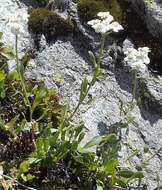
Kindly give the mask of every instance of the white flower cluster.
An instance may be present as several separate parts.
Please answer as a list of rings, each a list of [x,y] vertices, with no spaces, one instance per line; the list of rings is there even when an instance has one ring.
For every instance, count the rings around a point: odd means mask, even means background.
[[[25,32],[25,27],[27,27],[27,21],[28,23],[29,14],[25,11],[27,10],[20,9],[22,10],[17,11],[15,14],[10,16],[9,20],[7,25],[10,27],[11,31],[14,35],[24,34]]]
[[[99,19],[95,19],[90,21],[89,20],[87,24],[91,26],[95,31],[97,33],[105,34],[106,33],[111,31],[116,32],[120,31],[118,30],[123,30],[123,27],[117,22],[113,21],[114,19],[112,15],[111,16],[110,12],[100,12],[96,15],[100,18]]]
[[[141,72],[145,72],[147,70],[147,66],[150,62],[150,58],[148,56],[149,51],[150,53],[150,49],[147,47],[141,47],[143,48],[138,48],[138,50],[137,50],[134,48],[127,48],[125,52],[123,53],[127,56],[124,59],[127,64],[133,69],[137,69]]]

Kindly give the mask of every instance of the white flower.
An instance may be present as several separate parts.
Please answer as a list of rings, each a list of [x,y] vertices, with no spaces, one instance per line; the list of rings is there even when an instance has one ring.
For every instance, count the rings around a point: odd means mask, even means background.
[[[111,30],[115,31],[113,32],[117,32],[124,29],[123,28],[118,22],[112,22],[109,27],[111,28]]]
[[[88,21],[88,23],[87,24],[91,26],[98,24],[102,21],[98,19],[93,19],[95,20]]]
[[[16,35],[22,33],[24,33],[24,30],[23,26],[18,23],[14,22],[9,22],[9,24],[8,24],[10,27],[12,33]]]
[[[102,34],[106,33],[110,31],[117,32],[120,30],[123,30],[123,27],[117,22],[113,22],[114,19],[112,15],[110,15],[110,12],[100,12],[96,15],[101,19],[96,19],[92,20],[87,23],[89,25],[94,29],[96,33],[100,33]]]
[[[109,13],[111,12],[100,12],[96,15],[102,19],[110,19],[111,20],[110,23],[113,19],[113,16]]]
[[[10,27],[11,31],[14,35],[17,35],[23,33],[21,34],[25,33],[25,32],[24,28],[27,27],[27,21],[28,23],[29,14],[26,12],[27,11],[22,9],[20,10],[13,15],[10,15],[10,17],[7,25]]]
[[[138,48],[138,50],[137,50],[133,48],[127,48],[127,50],[123,53],[127,56],[124,59],[125,63],[126,61],[128,65],[129,66],[133,69],[136,69],[140,71],[141,72],[145,72],[147,70],[147,66],[146,65],[150,63],[150,58],[149,60],[148,54],[150,51],[151,50],[147,47],[142,47],[144,48]]]
[[[102,33],[103,34],[107,32],[107,27],[105,27],[105,25],[100,22],[100,23],[93,25],[92,27],[95,31],[97,33]]]

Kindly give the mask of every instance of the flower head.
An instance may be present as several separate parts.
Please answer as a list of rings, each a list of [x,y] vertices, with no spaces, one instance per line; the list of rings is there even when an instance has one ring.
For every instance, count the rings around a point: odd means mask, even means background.
[[[114,19],[112,15],[111,16],[110,12],[100,12],[96,15],[100,18],[99,19],[95,19],[88,22],[87,24],[91,26],[95,31],[96,33],[100,33],[103,34],[111,31],[116,32],[120,31],[118,30],[123,30],[123,27],[117,22],[113,21]]]
[[[113,19],[113,16],[109,13],[111,12],[100,12],[96,15],[102,19],[110,19],[111,21],[110,22],[115,19]]]
[[[127,48],[127,50],[123,53],[127,56],[124,59],[127,64],[133,69],[137,69],[141,72],[145,72],[147,68],[147,66],[146,65],[150,63],[150,58],[148,56],[149,51],[150,53],[150,49],[147,47],[141,47],[143,48],[138,48],[138,50],[137,50],[133,48]]]
[[[7,25],[10,27],[12,33],[16,35],[20,34],[25,32],[24,28],[27,26],[28,18],[29,18],[29,14],[24,10],[19,10],[19,11],[14,14],[15,15],[10,15],[10,17]]]
[[[109,28],[115,32],[120,32],[118,31],[123,30],[123,27],[117,22],[112,22],[109,27],[111,27]]]
[[[87,24],[91,26],[98,24],[101,22],[99,19],[93,19],[95,20],[88,21],[88,23]]]

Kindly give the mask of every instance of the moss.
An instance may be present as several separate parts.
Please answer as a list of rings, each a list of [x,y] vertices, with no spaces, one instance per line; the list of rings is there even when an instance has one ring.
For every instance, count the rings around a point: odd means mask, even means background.
[[[80,17],[83,21],[87,21],[92,19],[96,16],[98,12],[103,11],[104,11],[108,10],[109,6],[108,5],[108,0],[79,0],[78,5],[78,12]]]
[[[117,21],[121,22],[121,21],[123,18],[123,12],[118,1],[119,0],[79,0],[78,5],[78,10],[80,18],[84,21],[88,21],[96,17],[97,13],[101,11],[110,11],[111,13]]]
[[[73,32],[73,26],[74,28],[72,21],[69,19],[66,20],[64,19],[54,12],[49,10],[45,8],[38,8],[34,9],[31,9],[29,12],[30,15],[28,24],[29,28],[30,31],[35,34],[44,34],[47,38],[60,36],[67,35]]]

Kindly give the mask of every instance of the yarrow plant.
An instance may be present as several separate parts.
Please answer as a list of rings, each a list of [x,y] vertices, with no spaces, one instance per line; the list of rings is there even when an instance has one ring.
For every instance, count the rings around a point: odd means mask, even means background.
[[[150,58],[148,56],[149,51],[150,53],[150,49],[147,47],[143,47],[141,48],[141,47],[137,49],[139,50],[137,50],[134,48],[127,48],[125,52],[123,53],[127,56],[124,59],[125,61],[128,65],[129,66],[133,69],[137,69],[139,71],[143,73],[146,71],[147,67],[147,66],[150,62]]]
[[[99,19],[95,19],[88,22],[87,24],[91,26],[95,31],[97,33],[106,34],[104,33],[111,32],[120,32],[118,31],[123,30],[123,27],[117,22],[112,20],[114,20],[113,16],[109,13],[111,12],[99,12],[97,15]]]
[[[33,183],[35,187],[49,189],[48,184],[52,187],[58,180],[59,188],[61,188],[60,184],[70,189],[84,186],[83,189],[104,189],[108,187],[108,189],[126,189],[129,184],[130,180],[139,179],[140,182],[143,177],[142,172],[136,172],[130,171],[126,168],[121,167],[116,157],[119,146],[119,139],[116,134],[112,133],[101,136],[96,136],[83,146],[82,143],[85,136],[85,132],[83,123],[75,123],[71,120],[79,108],[81,104],[85,103],[85,100],[90,89],[95,83],[102,73],[101,66],[103,59],[103,54],[105,39],[110,32],[117,32],[124,28],[116,22],[112,22],[114,18],[107,12],[101,12],[97,15],[100,17],[100,25],[95,27],[96,20],[91,21],[92,28],[96,28],[99,33],[101,33],[101,44],[99,56],[92,53],[94,52],[89,52],[91,61],[94,65],[94,71],[91,81],[87,80],[86,78],[82,81],[79,100],[74,111],[69,113],[67,105],[60,105],[59,101],[54,89],[49,89],[42,84],[32,81],[29,84],[24,77],[24,67],[18,56],[18,36],[25,32],[24,25],[28,19],[28,14],[24,12],[19,12],[14,15],[14,17],[9,20],[9,24],[11,31],[16,37],[15,51],[16,56],[17,70],[18,77],[15,79],[19,81],[22,88],[19,88],[20,86],[14,86],[14,93],[13,97],[15,103],[15,95],[21,95],[18,99],[19,107],[23,106],[22,115],[17,115],[7,124],[0,120],[0,127],[2,127],[11,134],[10,143],[12,138],[14,140],[13,147],[14,148],[9,155],[16,150],[16,161],[9,163],[2,163],[3,169],[0,162],[0,190],[2,185],[5,189],[13,189],[21,187],[30,190],[36,190],[36,189],[25,186]],[[33,141],[31,153],[26,154],[26,150],[30,150],[30,146],[26,148],[26,142],[32,144],[31,141]],[[26,130],[30,130],[32,136],[29,140],[24,134],[26,134]],[[20,156],[17,157],[17,149],[20,149]],[[23,139],[19,141],[19,131]],[[96,153],[91,149],[96,145]],[[12,177],[4,174],[9,172]],[[5,186],[11,184],[12,188]],[[17,180],[21,179],[22,184]],[[64,179],[64,173],[67,179]],[[17,142],[21,144],[17,146]]]
[[[29,15],[25,10],[23,11],[22,9],[20,10],[13,15],[11,15],[10,19],[9,17],[8,26],[10,27],[11,31],[14,35],[24,34],[25,32],[25,27],[27,27],[28,17],[29,19]]]
[[[18,53],[18,36],[21,34],[25,34],[25,29],[27,26],[29,15],[26,10],[21,9],[13,15],[11,15],[8,22],[8,26],[10,27],[11,31],[15,36],[15,54],[16,60],[17,72],[19,76],[21,83],[22,88],[24,95],[24,99],[25,105],[26,103],[29,108],[30,112],[30,122],[32,119],[32,111],[30,102],[28,98],[25,82],[24,75],[24,68],[23,64],[20,63]]]
[[[123,53],[127,56],[124,59],[124,60],[127,64],[132,70],[134,74],[133,86],[133,90],[132,91],[133,94],[132,103],[133,101],[134,100],[136,96],[136,92],[137,84],[138,73],[144,74],[147,70],[147,66],[150,62],[150,57],[149,59],[148,55],[150,51],[151,50],[147,47],[141,47],[136,50],[135,48],[127,48],[125,52]]]
[[[95,68],[94,74],[91,81],[90,82],[85,78],[82,83],[81,86],[80,98],[78,103],[73,113],[70,115],[69,120],[74,116],[78,109],[85,99],[90,89],[94,84],[98,78],[99,78],[102,73],[101,66],[103,55],[104,48],[105,42],[106,37],[112,32],[118,32],[121,30],[123,30],[123,27],[117,22],[113,21],[114,19],[110,12],[100,12],[96,15],[100,18],[99,19],[95,19],[90,21],[89,20],[87,24],[91,26],[95,31],[96,33],[100,33],[101,35],[101,44],[99,52],[99,55],[97,56],[94,55],[93,52],[89,51],[90,58],[92,63],[94,64]]]

